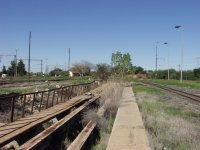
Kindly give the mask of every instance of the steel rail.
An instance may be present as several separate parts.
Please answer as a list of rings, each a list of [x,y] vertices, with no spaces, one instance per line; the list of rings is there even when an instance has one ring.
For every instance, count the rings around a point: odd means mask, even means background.
[[[197,102],[200,102],[200,96],[198,95],[187,92],[173,88],[169,87],[154,83],[145,81],[142,82],[142,83],[150,85],[164,90],[175,93],[182,96],[190,99]]]

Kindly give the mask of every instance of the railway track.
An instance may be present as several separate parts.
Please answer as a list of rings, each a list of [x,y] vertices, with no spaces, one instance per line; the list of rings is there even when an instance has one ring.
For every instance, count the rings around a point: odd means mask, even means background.
[[[44,143],[48,141],[49,145],[54,138],[55,141],[55,135],[58,131],[60,137],[60,130],[64,127],[72,120],[78,115],[86,108],[88,107],[100,98],[100,96],[94,92],[93,91],[94,95],[92,96],[84,95],[77,97],[73,98],[69,100],[63,104],[59,104],[55,106],[45,110],[40,113],[31,115],[0,127],[0,149],[7,144],[14,140],[18,142],[20,146],[18,149],[22,150],[35,149],[41,149],[41,145],[42,146],[46,145]],[[58,121],[46,129],[37,133],[38,127],[39,127],[44,123],[49,121],[54,118],[58,118]],[[85,127],[91,127],[91,123]],[[95,127],[94,123],[92,126]]]
[[[175,93],[182,96],[190,99],[196,102],[200,103],[200,96],[198,95],[197,95],[187,92],[180,90],[170,87],[165,86],[158,84],[146,81],[144,81],[141,83],[147,84],[151,86],[153,86],[161,89],[164,90],[174,93]]]

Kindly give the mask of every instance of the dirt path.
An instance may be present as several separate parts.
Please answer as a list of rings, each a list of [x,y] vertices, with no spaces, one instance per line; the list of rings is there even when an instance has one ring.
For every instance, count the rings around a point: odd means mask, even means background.
[[[121,103],[118,110],[117,114],[112,131],[109,141],[107,149],[108,150],[150,150],[149,142],[147,136],[138,107],[131,87],[125,87],[123,93],[121,100]]]

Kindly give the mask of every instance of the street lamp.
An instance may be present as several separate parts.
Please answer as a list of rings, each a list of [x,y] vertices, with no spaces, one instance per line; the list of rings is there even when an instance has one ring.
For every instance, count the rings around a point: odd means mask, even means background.
[[[158,44],[159,42],[157,40],[156,45],[156,64],[155,68],[156,66],[155,71],[156,71],[155,74],[155,78],[157,78],[157,74],[158,62],[157,63],[158,59],[158,53],[157,55]]]
[[[168,59],[167,57],[168,63],[168,81],[170,77],[169,74],[169,47],[168,50]],[[166,42],[163,44],[167,45],[169,43]]]
[[[182,39],[182,34],[180,29],[180,31],[181,45],[181,70],[180,83],[182,83],[182,76],[183,62],[183,52]],[[177,29],[178,29],[182,27],[183,26],[178,25],[174,27]]]

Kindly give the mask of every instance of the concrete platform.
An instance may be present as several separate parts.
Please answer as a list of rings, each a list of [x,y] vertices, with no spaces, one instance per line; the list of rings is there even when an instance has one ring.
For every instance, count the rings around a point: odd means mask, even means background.
[[[122,95],[121,102],[121,103],[118,110],[114,124],[110,138],[108,143],[107,150],[150,150],[149,142],[147,136],[138,107],[137,103],[136,102],[134,94],[131,87],[125,87]]]

